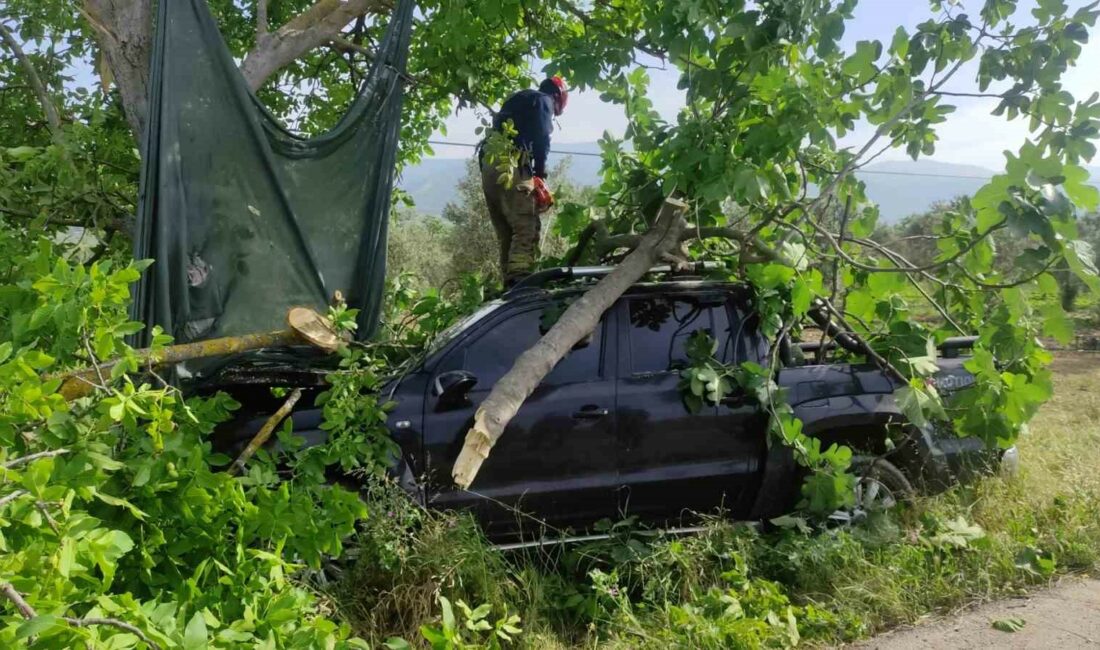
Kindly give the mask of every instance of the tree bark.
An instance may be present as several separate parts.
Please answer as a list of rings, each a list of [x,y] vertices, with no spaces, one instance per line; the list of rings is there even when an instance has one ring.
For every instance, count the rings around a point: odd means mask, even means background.
[[[98,35],[98,41],[120,93],[127,121],[136,138],[140,140],[148,114],[147,101],[153,25],[152,0],[84,0],[84,15]],[[257,26],[257,43],[241,63],[241,72],[254,92],[274,74],[309,51],[328,42],[353,20],[368,13],[381,13],[392,8],[392,0],[319,0],[308,9],[274,32],[267,29],[265,3],[263,24]]]
[[[670,198],[665,201],[652,228],[618,267],[569,307],[550,330],[535,345],[520,356],[510,371],[497,382],[475,414],[472,428],[468,430],[464,445],[453,468],[452,475],[457,485],[465,490],[472,483],[484,461],[512,418],[541,381],[576,344],[595,329],[603,313],[665,253],[678,244],[685,225],[683,216],[688,205],[678,200]]]
[[[148,112],[147,100],[152,39],[153,13],[151,0],[85,0],[83,13],[98,35],[97,41],[119,91],[126,119],[135,138],[140,142]]]
[[[314,5],[274,32],[269,32],[259,39],[254,49],[247,54],[241,65],[241,71],[251,89],[255,91],[273,74],[310,50],[327,43],[341,32],[343,28],[360,16],[389,9],[392,3],[388,0],[319,0]]]

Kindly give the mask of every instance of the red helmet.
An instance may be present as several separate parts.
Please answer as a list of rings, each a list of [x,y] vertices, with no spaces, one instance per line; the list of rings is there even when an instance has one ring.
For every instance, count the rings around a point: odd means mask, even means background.
[[[539,90],[554,97],[555,103],[554,109],[555,115],[560,116],[566,107],[568,100],[568,91],[565,81],[559,76],[556,75],[543,81],[540,85]]]

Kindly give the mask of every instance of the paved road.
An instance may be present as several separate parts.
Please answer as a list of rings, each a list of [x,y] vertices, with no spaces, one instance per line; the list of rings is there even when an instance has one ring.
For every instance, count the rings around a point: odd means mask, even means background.
[[[852,647],[863,650],[985,649],[990,648],[1013,650],[1071,650],[1100,648],[1100,579],[1067,579],[1051,589],[1033,594],[1025,598],[994,602],[946,619],[931,620],[913,627],[882,635]],[[993,621],[1016,618],[1025,620],[1025,627],[1014,633],[1001,632],[992,627]]]

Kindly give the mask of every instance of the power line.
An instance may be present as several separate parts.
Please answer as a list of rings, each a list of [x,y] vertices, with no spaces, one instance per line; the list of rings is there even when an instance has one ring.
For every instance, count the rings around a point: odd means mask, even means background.
[[[931,173],[919,172],[906,172],[878,170],[857,170],[854,174],[872,174],[889,175],[944,178],[970,179],[979,180],[991,180],[993,176],[964,175]]]
[[[435,145],[458,146],[462,147],[475,148],[480,145],[460,142],[451,142],[432,140],[428,140],[427,143]],[[565,155],[572,155],[598,157],[602,157],[602,154],[590,152],[584,152],[557,150],[550,150],[550,153]]]
[[[854,174],[869,174],[937,178],[984,180],[990,180],[993,176],[986,176],[955,174],[947,174],[927,172],[912,172],[877,170],[858,170]],[[562,155],[574,155],[579,156],[602,157],[601,153],[583,152],[551,149],[550,153]],[[435,145],[454,146],[472,148],[476,148],[478,144],[459,142],[453,142],[434,140],[428,140],[429,144]]]

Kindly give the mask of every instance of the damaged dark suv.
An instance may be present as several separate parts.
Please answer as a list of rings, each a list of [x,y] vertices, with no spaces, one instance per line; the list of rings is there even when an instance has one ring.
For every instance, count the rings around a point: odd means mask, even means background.
[[[450,473],[478,405],[519,356],[545,332],[548,316],[588,287],[581,279],[606,274],[609,268],[555,268],[535,274],[444,333],[414,371],[387,389],[398,403],[388,422],[402,453],[395,470],[403,485],[427,507],[472,510],[492,539],[537,538],[586,529],[599,519],[631,517],[662,527],[687,526],[700,514],[721,510],[736,519],[765,520],[790,511],[799,501],[802,472],[785,446],[767,444],[765,410],[744,395],[733,395],[723,403],[692,414],[685,406],[679,386],[687,339],[696,330],[707,330],[717,341],[722,362],[770,364],[770,343],[758,332],[747,288],[737,284],[667,276],[636,284],[607,311],[595,331],[556,366],[520,409],[467,491],[455,488]],[[854,448],[858,464],[878,458],[861,479],[857,509],[888,505],[915,489],[932,491],[1002,463],[1015,463],[1015,451],[987,450],[979,440],[957,438],[951,432],[908,426],[892,395],[898,384],[872,364],[815,362],[816,344],[782,343],[777,379],[809,434]],[[973,340],[957,339],[942,347],[937,381],[942,390],[962,389],[973,381],[960,354]],[[294,414],[296,434],[318,439],[319,412],[308,410]],[[890,451],[884,448],[886,426],[905,426],[907,441]]]

